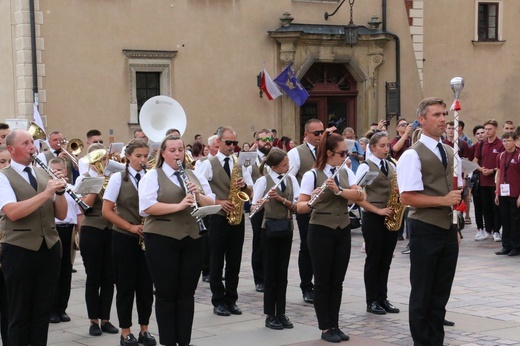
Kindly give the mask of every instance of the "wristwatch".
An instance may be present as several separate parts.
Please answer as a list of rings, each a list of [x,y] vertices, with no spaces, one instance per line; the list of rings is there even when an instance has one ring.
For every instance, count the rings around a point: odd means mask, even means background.
[[[338,192],[333,193],[336,195],[341,195],[343,191],[343,188],[340,186],[337,187],[339,188]]]

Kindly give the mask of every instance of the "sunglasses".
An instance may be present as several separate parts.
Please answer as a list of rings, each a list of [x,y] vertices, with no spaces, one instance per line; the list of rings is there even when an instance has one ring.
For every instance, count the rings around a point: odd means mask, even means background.
[[[226,146],[232,146],[230,145],[237,146],[239,142],[240,141],[225,140],[221,141],[224,142]]]
[[[96,143],[103,144],[104,143],[103,140],[97,140],[99,141],[94,141],[91,143]]]
[[[344,151],[339,152],[333,151],[331,151],[335,154],[337,154],[341,156],[342,158],[347,156],[347,152],[346,150]]]
[[[402,123],[397,126],[399,127],[405,127],[409,125],[408,123]]]
[[[326,131],[322,130],[317,131],[309,132],[311,133],[315,136],[323,135],[322,134]]]
[[[256,139],[257,141],[270,142],[274,141],[274,137],[270,136],[272,137],[260,137]]]

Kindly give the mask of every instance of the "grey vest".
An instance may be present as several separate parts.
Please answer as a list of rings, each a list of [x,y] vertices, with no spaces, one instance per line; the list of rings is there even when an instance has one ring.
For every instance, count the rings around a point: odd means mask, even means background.
[[[144,228],[143,232],[156,234],[180,240],[188,236],[194,239],[200,238],[198,227],[195,217],[191,216],[192,208],[187,208],[179,212],[162,215],[151,215],[145,218]],[[185,190],[173,183],[166,175],[161,167],[155,168],[157,172],[159,188],[158,192],[157,201],[164,203],[179,203],[185,198],[186,194]],[[186,173],[192,183],[200,186],[200,181],[190,169],[185,169]]]
[[[300,166],[299,170],[295,175],[299,184],[301,185],[301,181],[303,176],[307,171],[311,170],[315,162],[315,159],[313,154],[307,144],[304,143],[296,147],[296,149],[298,152],[300,159]]]
[[[253,182],[256,182],[261,176],[265,176],[269,173],[268,172],[265,166],[264,167],[263,172],[260,172],[258,162],[255,161],[252,165],[252,174],[251,172]]]
[[[3,235],[2,242],[24,248],[29,250],[36,251],[41,247],[43,239],[49,249],[59,240],[55,224],[53,201],[51,197],[33,212],[25,217],[15,221],[10,220],[6,215],[1,218],[1,228]],[[32,186],[11,167],[7,167],[1,171],[8,179],[15,194],[17,201],[21,201],[29,199],[42,192],[46,189],[47,183],[50,178],[44,170],[38,167],[34,167],[35,172],[38,185],[36,192]]]
[[[369,165],[369,172],[378,172],[378,175],[371,184],[366,187],[366,193],[367,197],[366,200],[375,206],[379,208],[386,208],[388,201],[390,193],[390,184],[391,180],[395,173],[393,168],[387,161],[388,173],[386,177],[379,167],[376,166],[376,164],[369,160],[364,161]]]
[[[126,172],[122,172],[121,177],[121,185],[119,194],[116,203],[117,204],[116,213],[122,218],[128,222],[133,225],[141,225],[141,217],[139,214],[139,200],[138,193],[131,180],[132,178],[129,172],[128,175],[128,181],[124,181],[124,175],[126,175]],[[113,225],[113,229],[118,232],[138,238],[138,235],[130,232],[115,225]]]
[[[317,202],[312,210],[309,224],[315,224],[325,226],[332,229],[340,228],[342,229],[346,227],[350,224],[348,209],[348,200],[336,195],[329,189],[325,188],[320,200]],[[348,174],[343,168],[338,175],[341,187],[347,190],[350,186],[348,179]],[[328,179],[324,172],[316,169],[312,171],[316,173],[316,187],[319,187]]]
[[[269,199],[269,201],[264,204],[264,209],[265,209],[263,222],[262,223],[262,228],[265,228],[265,219],[291,219],[291,231],[294,227],[292,217],[289,209],[281,203],[273,199]],[[291,202],[294,200],[294,193],[292,181],[289,177],[284,180],[284,182],[286,185],[286,190],[282,193],[280,185],[277,189],[278,194],[279,194]],[[267,174],[266,179],[266,189],[264,193],[268,191],[274,187],[275,183],[271,176]]]
[[[453,168],[454,161],[453,156],[453,149],[444,143],[443,146],[447,153],[448,164],[446,170],[438,157],[421,142],[417,142],[411,149],[416,151],[421,162],[421,172],[424,189],[421,193],[430,196],[444,196],[452,190]],[[411,206],[408,217],[422,221],[445,229],[449,229],[451,225],[451,207],[440,207],[416,208]]]
[[[103,203],[98,194],[95,199],[94,205],[92,207],[92,212],[88,215],[84,215],[83,220],[81,226],[85,226],[94,227],[102,230],[106,228],[110,228],[111,226],[110,222],[102,216],[102,205]],[[88,172],[83,175],[86,177],[90,177],[90,174]]]

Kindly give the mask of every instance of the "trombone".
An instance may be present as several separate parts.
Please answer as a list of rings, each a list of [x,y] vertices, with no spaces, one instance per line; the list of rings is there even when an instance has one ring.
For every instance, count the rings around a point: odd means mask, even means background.
[[[83,142],[78,138],[74,138],[70,140],[66,140],[66,138],[63,138],[59,143],[61,150],[67,154],[75,166],[79,165],[78,164],[78,160],[76,156],[80,154],[83,150],[84,146]]]

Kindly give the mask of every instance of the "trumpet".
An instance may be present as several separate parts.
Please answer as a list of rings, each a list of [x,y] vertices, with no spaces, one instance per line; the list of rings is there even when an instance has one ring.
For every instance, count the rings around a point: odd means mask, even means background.
[[[327,186],[325,181],[320,187],[318,193],[314,195],[314,197],[308,202],[308,206],[313,207],[316,203],[325,190]],[[340,165],[331,177],[333,180],[339,172],[343,169],[349,160],[348,155],[344,162]]]
[[[199,209],[197,202],[195,194],[193,192],[189,191],[188,185],[190,182],[189,178],[184,169],[180,160],[177,160],[178,170],[183,180],[186,193],[187,194],[192,194],[195,199],[195,202],[193,206],[192,214]],[[201,216],[195,216],[197,224],[198,224],[199,231],[199,235],[203,235],[203,234],[207,233],[207,229]]]
[[[65,191],[69,194],[82,210],[85,215],[89,215],[92,211],[93,209],[81,200],[68,185],[65,186]],[[48,174],[54,179],[59,179],[52,170],[49,169],[41,160],[37,158],[36,154],[33,154],[32,156],[36,163]],[[62,177],[61,180],[65,181]]]
[[[288,174],[292,169],[295,166],[291,166],[285,174],[280,179],[275,185],[275,186],[267,191],[266,192],[262,198],[260,203],[256,204],[254,208],[251,209],[249,217],[251,219],[264,205],[270,198],[268,193],[272,190],[276,190],[281,183],[287,178]]]

